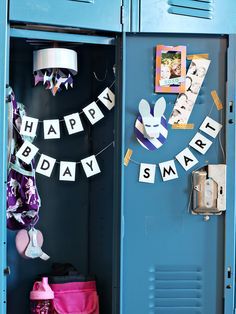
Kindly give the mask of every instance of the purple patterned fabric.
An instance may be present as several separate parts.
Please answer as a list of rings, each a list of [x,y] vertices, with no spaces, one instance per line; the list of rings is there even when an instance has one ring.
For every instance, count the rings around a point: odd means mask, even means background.
[[[23,144],[24,140],[20,134],[19,134],[21,122],[21,118],[24,113],[23,106],[17,103],[13,93],[11,102],[13,109],[13,119],[12,123],[13,133],[13,137],[11,145],[11,158],[9,168],[7,183],[7,227],[12,230],[25,229],[36,224],[38,220],[38,215],[40,204],[40,198],[36,186],[34,166],[34,162],[28,165],[18,159],[15,155],[20,146]]]

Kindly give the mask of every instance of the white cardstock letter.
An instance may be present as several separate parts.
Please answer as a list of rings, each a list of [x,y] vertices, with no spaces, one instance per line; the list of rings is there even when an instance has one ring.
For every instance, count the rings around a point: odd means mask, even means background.
[[[141,163],[140,166],[139,178],[139,182],[150,183],[155,183],[155,178],[156,166],[155,164],[151,164]]]
[[[16,154],[16,158],[17,157],[27,164],[31,164],[30,163],[38,151],[40,149],[38,148],[34,145],[28,141],[25,141]]]
[[[56,139],[60,138],[60,124],[58,119],[54,119],[52,120],[45,120],[43,121],[44,135],[44,139]]]
[[[50,177],[56,161],[56,159],[46,155],[42,154],[40,157],[39,161],[37,165],[36,172],[48,177]]]

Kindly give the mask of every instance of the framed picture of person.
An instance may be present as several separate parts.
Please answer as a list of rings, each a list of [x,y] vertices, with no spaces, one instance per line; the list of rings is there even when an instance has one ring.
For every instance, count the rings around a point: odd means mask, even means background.
[[[174,47],[172,46],[156,45],[156,63],[155,86],[155,92],[168,93],[184,93],[185,91],[186,64],[186,46],[178,46]]]

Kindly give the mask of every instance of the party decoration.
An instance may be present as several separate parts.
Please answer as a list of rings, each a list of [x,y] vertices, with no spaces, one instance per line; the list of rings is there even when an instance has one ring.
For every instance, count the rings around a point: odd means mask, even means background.
[[[140,166],[139,178],[139,182],[152,183],[152,185],[155,181],[156,164],[151,164],[141,163]]]
[[[22,123],[20,131],[20,134],[32,137],[33,138],[35,137],[39,122],[43,122],[44,132],[44,139],[53,139],[60,138],[60,129],[59,122],[65,122],[68,133],[70,135],[80,132],[84,130],[81,119],[81,113],[83,116],[83,112],[86,115],[92,125],[101,120],[104,116],[97,103],[101,101],[110,111],[114,107],[115,103],[115,96],[110,89],[111,88],[106,87],[102,93],[98,96],[98,100],[91,103],[88,106],[84,107],[82,112],[78,113],[78,112],[74,113],[64,116],[64,119],[42,120],[42,121],[32,117],[27,116],[23,116]]]
[[[188,70],[185,82],[185,86],[186,88],[185,92],[181,92],[178,96],[172,112],[171,116],[169,120],[169,124],[175,124],[173,123],[182,124],[187,124],[195,103],[201,87],[209,67],[211,61],[206,59],[193,59]]]
[[[69,135],[74,134],[80,132],[84,130],[80,117],[79,113],[75,113],[70,115],[64,116],[64,121],[65,121],[68,132]]]
[[[197,158],[193,155],[189,148],[185,148],[184,150],[179,153],[176,157],[176,158],[184,169],[187,171],[192,168],[192,167],[198,163],[198,162]]]
[[[62,161],[60,163],[60,171],[59,180],[62,181],[75,181],[76,166],[76,162],[72,162]]]
[[[92,155],[92,156],[82,159],[81,162],[85,173],[87,177],[90,177],[95,175],[101,172],[101,171],[97,162],[95,155]]]
[[[36,132],[39,120],[35,118],[32,118],[28,116],[23,116],[22,121],[20,132],[21,135],[30,136],[30,137],[34,137],[36,136]]]
[[[20,159],[27,164],[31,164],[30,163],[38,151],[39,149],[34,145],[28,141],[26,140],[20,148],[16,154],[16,157]]]
[[[200,127],[200,130],[212,137],[215,138],[217,136],[220,131],[222,127],[222,125],[216,121],[211,118],[207,116]]]
[[[137,119],[135,123],[135,134],[138,141],[143,147],[147,149],[152,151],[157,149],[161,147],[165,142],[167,138],[168,134],[167,123],[164,113],[166,107],[166,103],[164,97],[162,97],[156,101],[153,111],[150,106],[146,100],[142,99],[139,104],[139,108],[140,114]]]
[[[183,93],[185,90],[185,84],[184,84],[186,73],[186,46],[179,46],[175,47],[171,46],[157,45],[156,48],[156,67],[155,88],[155,92],[170,93]]]
[[[43,122],[44,134],[44,138],[47,139],[56,139],[60,138],[60,128],[59,121],[58,119],[54,119],[52,120],[44,120]]]
[[[47,89],[51,90],[52,94],[55,96],[57,92],[61,91],[64,86],[68,90],[68,86],[73,87],[73,79],[71,75],[76,75],[78,70],[77,61],[77,55],[76,51],[70,49],[60,48],[49,48],[45,49],[34,51],[33,60],[33,69],[35,77],[35,87],[39,82],[43,82]],[[70,74],[65,74],[61,69],[66,70]]]
[[[221,110],[223,109],[223,105],[216,91],[217,90],[213,90],[211,93],[211,95],[216,106],[217,110]]]
[[[49,177],[50,177],[53,170],[54,166],[56,162],[56,159],[43,154],[41,154],[39,161],[37,165],[36,172],[46,176]]]
[[[93,102],[87,106],[84,109],[83,107],[83,111],[89,120],[92,125],[93,125],[103,118],[104,116],[102,112],[99,108],[95,101]]]
[[[107,87],[98,97],[98,98],[107,108],[107,109],[111,110],[114,107],[115,103],[115,96],[111,90]]]
[[[163,181],[167,181],[172,180],[178,178],[178,174],[176,169],[174,160],[170,160],[168,161],[164,161],[166,162],[159,163],[159,167],[161,172],[161,174]]]
[[[189,145],[202,154],[205,154],[208,150],[212,144],[212,141],[211,141],[200,133],[198,132],[194,137],[189,144]]]

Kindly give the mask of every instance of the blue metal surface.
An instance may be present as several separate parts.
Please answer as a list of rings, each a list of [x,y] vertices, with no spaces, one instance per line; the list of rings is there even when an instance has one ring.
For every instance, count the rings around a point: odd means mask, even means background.
[[[198,1],[186,0],[182,1],[176,0],[135,0],[136,3],[140,3],[140,15],[139,24],[137,21],[135,29],[133,27],[133,31],[150,32],[177,33],[201,33],[228,34],[235,33],[236,25],[236,8],[234,0],[230,0],[226,1],[222,0],[212,1]],[[136,15],[136,11],[134,11],[133,15]]]
[[[235,106],[236,102],[236,96],[235,92],[236,88],[236,71],[234,70],[236,66],[236,36],[234,35],[229,36],[229,37],[227,82],[227,100],[226,105],[227,113],[226,117],[227,133],[227,144],[226,148],[227,158],[227,205],[226,220],[225,224],[226,228],[225,239],[225,291],[224,289],[225,302],[224,313],[229,314],[234,313],[235,303],[235,233],[236,229],[235,227],[236,215],[235,192],[235,176],[236,168],[235,149],[236,133],[235,126],[236,110]],[[228,266],[231,270],[231,277],[228,276]]]
[[[95,44],[110,45],[114,45],[115,43],[115,39],[111,37],[99,36],[82,35],[76,34],[71,34],[54,32],[36,31],[32,30],[22,29],[11,28],[10,33],[10,37],[23,38],[37,39],[46,40],[58,41],[69,42]]]
[[[7,75],[8,55],[8,37],[7,14],[8,1],[4,0],[0,2],[0,58],[2,62],[0,69],[0,136],[0,146],[1,150],[0,157],[0,313],[5,313],[6,309],[6,278],[4,275],[4,270],[6,267],[6,186],[7,164],[7,118],[8,112],[7,107],[5,101],[6,85],[8,77]]]
[[[94,29],[112,31],[121,31],[120,14],[121,0],[105,1],[107,0],[94,0],[94,3],[89,3],[64,0],[53,0],[49,1],[45,0],[11,0],[10,3],[10,16],[9,14],[10,21],[52,25],[77,27],[87,29]]]
[[[225,219],[224,215],[211,217],[208,222],[204,222],[202,216],[191,215],[188,211],[190,192],[192,188],[191,179],[191,171],[185,172],[180,165],[176,162],[179,178],[173,181],[163,182],[157,165],[156,182],[152,185],[138,182],[139,168],[137,164],[130,162],[129,166],[125,167],[124,178],[122,211],[124,223],[124,235],[122,239],[122,267],[121,282],[122,286],[121,313],[174,314],[219,314],[223,314],[224,276],[224,227]],[[137,36],[127,36],[125,70],[126,93],[124,101],[125,107],[125,149],[129,148],[133,149],[132,159],[140,162],[157,164],[171,159],[186,147],[197,131],[202,122],[212,109],[211,117],[217,121],[221,121],[221,113],[214,107],[210,94],[211,90],[216,89],[224,104],[225,102],[226,64],[227,38],[214,36],[149,35]],[[167,101],[166,117],[170,115],[176,95],[154,94],[155,54],[155,48],[156,44],[173,45],[186,45],[189,54],[207,52],[212,60],[209,70],[189,122],[195,124],[195,130],[173,130],[169,128],[169,135],[166,143],[158,150],[151,153],[140,146],[134,136],[134,123],[138,113],[138,104],[142,98],[146,99],[153,105],[160,96],[164,96]],[[222,163],[224,159],[217,137],[207,154],[203,156],[191,149],[199,162],[192,170],[209,163]],[[221,133],[224,147],[225,129]]]

